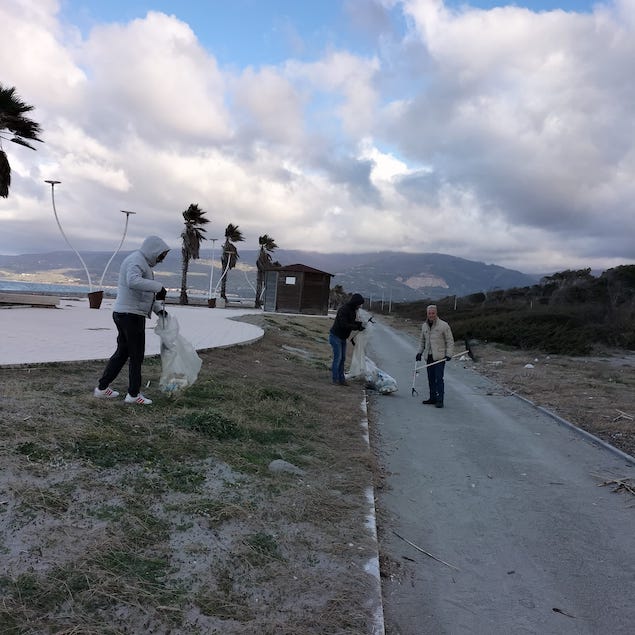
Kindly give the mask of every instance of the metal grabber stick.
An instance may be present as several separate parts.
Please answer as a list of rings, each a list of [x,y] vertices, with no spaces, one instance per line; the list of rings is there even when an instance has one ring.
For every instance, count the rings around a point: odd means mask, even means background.
[[[444,357],[443,359],[435,361],[425,365],[417,366],[415,359],[415,362],[413,374],[412,396],[419,395],[415,388],[416,376],[419,370],[447,361]],[[473,361],[477,361],[471,347],[470,346],[467,339],[465,341],[465,350],[459,353],[455,354],[451,356],[452,358],[467,354]]]
[[[418,393],[415,387],[416,379],[417,374],[419,369],[417,367],[416,360],[415,360],[413,373],[413,377],[411,393],[413,397],[418,394]]]
[[[447,361],[445,357],[443,359],[432,362],[424,365],[418,366],[417,367],[415,359],[415,364],[413,376],[412,396],[419,395],[415,388],[416,376],[419,370],[426,369],[430,367],[441,363]],[[457,357],[466,353],[468,353],[468,349],[452,356],[452,358]]]

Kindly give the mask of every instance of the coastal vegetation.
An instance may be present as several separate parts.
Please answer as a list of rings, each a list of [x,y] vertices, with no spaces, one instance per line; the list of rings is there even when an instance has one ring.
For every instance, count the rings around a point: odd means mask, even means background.
[[[425,313],[425,305],[435,303],[439,308],[439,313],[451,322],[455,337],[495,342],[525,350],[534,349],[546,352],[573,355],[587,355],[600,345],[635,350],[635,265],[623,265],[606,271],[596,278],[589,269],[564,271],[545,277],[536,285],[476,293],[461,297],[449,296],[436,301],[428,300],[392,305],[392,312],[402,320],[420,321]]]

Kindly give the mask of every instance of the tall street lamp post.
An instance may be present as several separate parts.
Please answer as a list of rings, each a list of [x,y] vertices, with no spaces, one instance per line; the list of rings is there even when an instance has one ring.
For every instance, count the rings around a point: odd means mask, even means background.
[[[98,286],[102,287],[104,278],[109,267],[115,257],[120,250],[124,242],[127,232],[128,225],[129,221],[129,216],[137,213],[136,212],[123,210],[119,210],[126,215],[125,224],[122,238],[117,248],[110,258],[105,267]]]
[[[126,216],[123,234],[122,238],[118,246],[108,261],[103,271],[99,284],[99,290],[94,292],[93,291],[91,307],[95,308],[99,308],[103,299],[103,283],[107,270],[115,257],[120,250],[124,242],[127,232],[129,220],[129,216],[136,213],[131,211],[119,210]],[[99,306],[92,306],[97,305]]]
[[[89,290],[89,301],[91,300],[92,288],[92,280],[87,267],[81,255],[72,245],[68,239],[62,227],[56,210],[54,194],[54,188],[56,184],[60,184],[62,182],[55,180],[44,180],[51,185],[51,194],[53,211],[57,225],[65,241],[68,245],[77,255],[85,271],[88,280]],[[98,307],[91,307],[92,308],[100,308]]]

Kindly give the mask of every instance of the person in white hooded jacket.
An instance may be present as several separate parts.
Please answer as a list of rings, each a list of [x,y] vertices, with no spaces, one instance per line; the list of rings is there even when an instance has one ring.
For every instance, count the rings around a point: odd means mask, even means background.
[[[112,399],[119,396],[119,392],[109,387],[128,360],[129,376],[128,391],[124,402],[142,405],[149,405],[153,402],[141,393],[141,368],[145,353],[145,320],[153,312],[158,315],[164,312],[162,305],[154,300],[165,300],[166,290],[161,283],[154,280],[153,267],[164,260],[169,250],[168,245],[158,236],[149,236],[144,241],[139,250],[133,252],[124,259],[120,268],[116,300],[113,307],[113,319],[118,331],[116,350],[109,360],[94,392],[95,398]]]

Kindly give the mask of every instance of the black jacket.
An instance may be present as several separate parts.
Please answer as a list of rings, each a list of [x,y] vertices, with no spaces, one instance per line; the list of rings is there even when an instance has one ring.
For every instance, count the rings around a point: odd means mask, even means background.
[[[359,302],[358,298],[355,297],[340,308],[337,312],[334,323],[330,330],[332,334],[341,339],[347,339],[353,330],[363,330],[362,322],[356,321],[356,311],[363,302]]]

